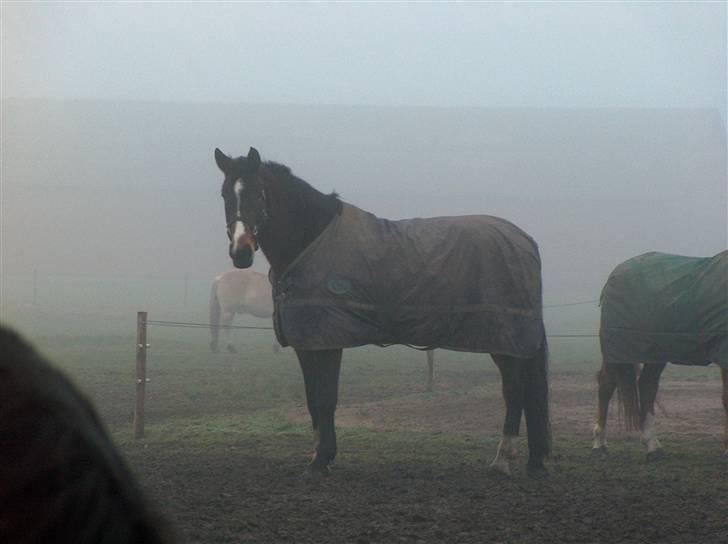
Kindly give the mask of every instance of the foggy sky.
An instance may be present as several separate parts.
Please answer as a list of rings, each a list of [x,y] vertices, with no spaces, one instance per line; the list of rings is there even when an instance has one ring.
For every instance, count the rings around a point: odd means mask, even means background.
[[[725,248],[728,240],[728,189],[726,185],[726,3],[709,3],[329,4],[67,3],[2,3],[2,137],[0,273],[27,277],[37,268],[41,274],[134,275],[141,271],[163,277],[210,277],[230,267],[219,188],[221,178],[212,158],[214,147],[239,156],[255,145],[265,158],[280,161],[321,190],[338,190],[346,201],[388,218],[479,213],[503,216],[522,226],[538,240],[542,250],[547,297],[596,296],[611,269],[625,258],[651,250],[706,256]]]
[[[726,2],[585,3],[392,4],[370,3],[329,4],[91,3],[2,3],[3,96],[251,103],[361,104],[503,107],[694,107],[719,109],[726,119]]]

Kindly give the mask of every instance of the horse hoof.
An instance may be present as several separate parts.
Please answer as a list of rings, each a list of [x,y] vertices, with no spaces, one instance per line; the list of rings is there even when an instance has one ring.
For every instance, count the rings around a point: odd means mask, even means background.
[[[592,456],[597,457],[605,457],[609,454],[607,446],[601,446],[599,447],[595,447],[591,449]]]
[[[658,449],[647,453],[646,457],[646,461],[649,463],[662,461],[668,457],[667,453],[661,449]]]
[[[504,462],[499,462],[495,461],[488,466],[488,470],[493,474],[503,476],[509,478],[512,476],[512,472],[511,472],[509,464]]]
[[[329,467],[327,465],[323,466],[316,464],[312,463],[307,466],[302,475],[304,479],[311,480],[317,480],[325,478],[329,476],[331,472]]]
[[[227,346],[227,351],[230,353],[236,353],[238,352],[236,348],[234,346],[230,345]]]
[[[538,480],[547,478],[549,476],[549,472],[541,462],[537,464],[527,464],[526,469],[527,476],[532,479],[536,479]]]

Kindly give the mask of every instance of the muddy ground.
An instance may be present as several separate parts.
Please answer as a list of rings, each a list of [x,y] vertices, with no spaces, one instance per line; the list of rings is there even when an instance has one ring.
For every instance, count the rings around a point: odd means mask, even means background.
[[[150,329],[145,439],[133,440],[131,430],[134,395],[134,315],[112,320],[59,318],[35,312],[16,316],[15,323],[90,396],[141,483],[177,531],[180,541],[194,544],[295,542],[300,543],[387,543],[412,542],[511,543],[634,543],[715,544],[728,542],[728,467],[721,461],[723,422],[718,368],[668,367],[662,379],[658,428],[669,458],[649,464],[637,437],[620,431],[616,416],[609,421],[610,454],[605,457],[591,455],[591,431],[595,409],[596,343],[553,342],[551,346],[551,400],[554,452],[548,463],[549,479],[530,481],[524,473],[526,439],[518,439],[519,456],[511,479],[487,471],[499,438],[504,412],[497,369],[485,356],[437,351],[434,393],[425,392],[425,355],[405,348],[361,348],[344,352],[338,415],[339,456],[331,476],[317,481],[301,477],[312,447],[299,368],[290,349],[274,355],[267,330],[238,336],[240,354],[209,354],[207,331]]]
[[[528,480],[523,471],[525,439],[520,440],[521,455],[511,479],[489,472],[487,466],[494,451],[503,410],[497,380],[474,386],[471,373],[452,371],[440,376],[435,394],[412,393],[397,397],[348,403],[345,394],[338,414],[340,455],[330,477],[312,481],[301,476],[311,444],[302,403],[239,422],[234,416],[215,426],[189,431],[223,434],[204,444],[177,439],[124,444],[126,452],[140,477],[187,542],[353,542],[362,544],[379,542],[608,543],[728,543],[728,474],[721,460],[722,430],[719,381],[665,380],[661,397],[660,430],[671,456],[660,462],[647,464],[637,437],[620,432],[616,418],[611,421],[610,453],[605,457],[591,455],[589,433],[594,411],[594,385],[590,373],[552,373],[554,454],[549,463],[550,477],[543,481]]]

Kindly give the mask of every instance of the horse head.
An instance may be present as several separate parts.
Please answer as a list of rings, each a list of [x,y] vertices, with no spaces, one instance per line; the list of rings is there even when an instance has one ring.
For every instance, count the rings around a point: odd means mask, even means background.
[[[261,170],[261,159],[257,150],[251,147],[247,157],[232,158],[215,148],[215,158],[217,165],[224,175],[222,194],[224,200],[228,239],[230,239],[229,254],[236,268],[248,268],[253,264],[254,254],[258,247],[257,235],[266,224],[268,216],[265,185]]]

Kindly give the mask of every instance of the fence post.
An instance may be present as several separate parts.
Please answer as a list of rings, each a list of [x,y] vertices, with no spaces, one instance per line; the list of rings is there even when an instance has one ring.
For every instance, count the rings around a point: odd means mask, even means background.
[[[134,418],[133,423],[135,439],[144,438],[144,416],[145,396],[146,374],[146,354],[148,346],[147,341],[147,312],[137,312],[136,359],[136,389]]]
[[[433,392],[434,372],[434,350],[427,350],[427,354],[428,372],[427,377],[426,388],[427,392]]]

